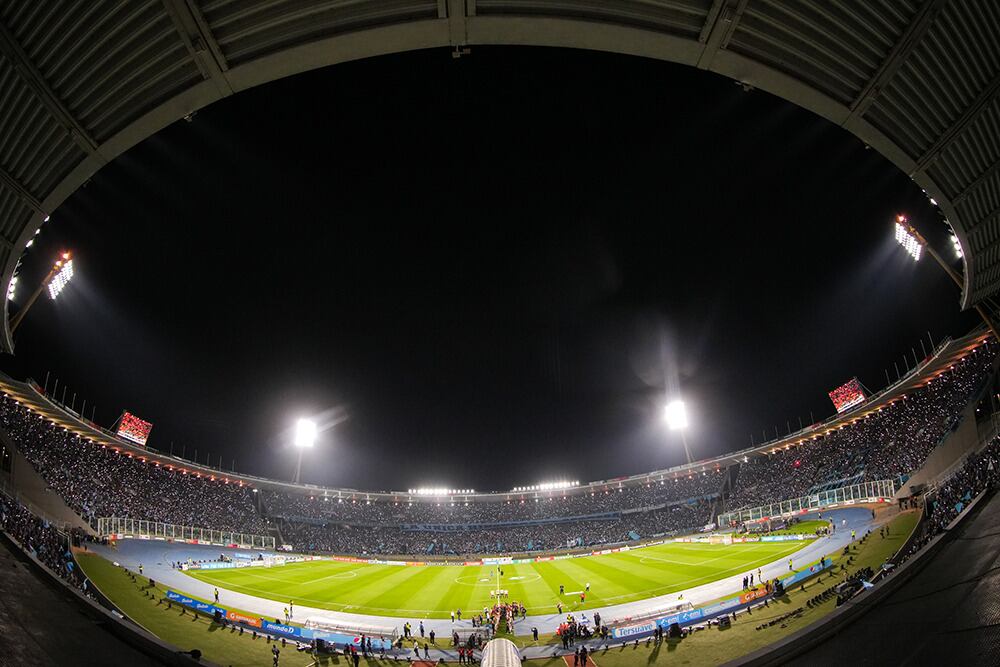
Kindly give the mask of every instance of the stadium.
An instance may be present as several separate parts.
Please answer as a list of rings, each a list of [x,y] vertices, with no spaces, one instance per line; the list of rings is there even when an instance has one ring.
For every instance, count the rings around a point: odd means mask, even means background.
[[[0,1],[0,259],[7,300],[0,333],[0,513],[5,660],[24,665],[587,665],[998,664],[994,595],[1000,474],[1000,351],[996,328],[1000,282],[1000,10],[991,2],[562,1],[448,0],[180,0],[74,3]],[[813,229],[776,224],[766,234],[803,237],[770,260],[774,274],[753,274],[767,244],[751,211],[792,211],[750,191],[786,160],[811,166],[826,150],[842,184],[880,184],[851,198],[787,174],[774,191],[817,212]],[[669,169],[717,180],[693,199],[733,199],[747,221],[662,233],[662,198],[640,175]],[[637,107],[607,135],[593,128],[628,99],[641,108],[661,80],[706,105],[676,112],[672,168],[638,148],[661,140]],[[648,319],[648,300],[680,335],[659,332],[649,347],[604,332]],[[845,220],[842,235],[887,237],[876,253],[834,236],[840,205],[860,218],[894,208],[875,231]],[[537,222],[576,205],[598,231],[581,240]],[[338,388],[295,416],[266,414],[265,403],[293,404],[337,374]],[[457,82],[430,84],[411,72],[443,55]],[[810,413],[739,441],[733,431],[796,410]],[[150,221],[115,223],[111,199],[149,209]],[[243,151],[247,139],[298,145],[296,154]],[[414,232],[380,232],[381,216],[412,216]],[[142,407],[99,414],[80,385],[107,401]],[[677,282],[646,271],[644,261],[691,275]],[[618,237],[609,230],[648,213],[652,221]],[[176,241],[153,249],[143,229],[158,228]],[[786,134],[797,136],[787,151],[757,148]],[[344,124],[331,145],[311,135],[326,126]],[[489,233],[455,241],[478,216]],[[620,189],[628,203],[601,210],[601,199]],[[187,293],[184,274],[203,274],[203,291]],[[825,414],[801,397],[821,387]],[[131,292],[102,293],[100,275]],[[225,222],[219,236],[199,226],[216,217]],[[468,138],[490,122],[497,139]],[[503,274],[496,257],[526,262]],[[457,488],[417,480],[468,479]],[[275,133],[284,124],[302,126],[301,135]],[[386,119],[415,117],[405,132]],[[755,170],[739,162],[768,152]],[[903,200],[927,217],[898,211]],[[747,311],[776,302],[760,319]],[[142,276],[145,262],[167,273]]]

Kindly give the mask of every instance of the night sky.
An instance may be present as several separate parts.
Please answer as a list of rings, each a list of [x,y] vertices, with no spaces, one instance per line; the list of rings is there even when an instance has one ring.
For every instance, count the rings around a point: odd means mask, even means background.
[[[403,489],[424,485],[500,490],[555,479],[599,480],[679,464],[684,454],[661,420],[664,397],[679,391],[693,413],[689,441],[697,458],[746,447],[762,438],[834,412],[825,392],[856,375],[873,390],[924,340],[961,335],[977,324],[975,313],[960,313],[956,286],[928,259],[915,264],[893,242],[891,218],[902,210],[944,251],[946,227],[915,183],[851,135],[809,112],[711,73],[655,61],[572,50],[477,48],[458,61],[445,49],[372,59],[300,75],[239,94],[172,125],[111,163],[56,211],[25,259],[16,306],[20,306],[59,249],[75,250],[76,277],[56,303],[40,299],[17,334],[17,356],[3,358],[2,369],[16,377],[56,378],[107,426],[126,408],[154,423],[150,446],[238,467],[239,471],[288,479],[295,469],[290,430],[299,415],[331,424],[305,462],[303,481],[366,489]]]

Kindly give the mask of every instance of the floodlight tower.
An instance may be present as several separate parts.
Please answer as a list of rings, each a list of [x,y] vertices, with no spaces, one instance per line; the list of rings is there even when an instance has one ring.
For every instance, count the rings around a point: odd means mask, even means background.
[[[693,462],[688,444],[686,440],[685,432],[689,423],[685,404],[682,400],[676,399],[665,405],[664,417],[669,429],[673,431],[679,431],[687,459],[688,464]]]
[[[60,254],[47,275],[25,303],[11,319],[10,328],[12,335],[42,292],[47,288],[51,299],[55,300],[74,275],[72,255],[67,251]],[[13,291],[8,293],[8,299],[12,297]]]
[[[897,214],[894,223],[896,241],[903,247],[915,262],[919,262],[924,252],[931,256],[961,290],[963,286],[962,275],[943,259],[903,214]],[[997,340],[1000,341],[1000,336],[989,313],[978,304],[974,306]],[[958,259],[963,256],[961,245],[956,237],[952,237],[952,244]]]
[[[299,419],[296,426],[296,431],[294,444],[298,450],[297,462],[294,483],[298,484],[300,481],[301,467],[304,449],[313,447],[315,443],[317,428],[315,422],[308,419]]]

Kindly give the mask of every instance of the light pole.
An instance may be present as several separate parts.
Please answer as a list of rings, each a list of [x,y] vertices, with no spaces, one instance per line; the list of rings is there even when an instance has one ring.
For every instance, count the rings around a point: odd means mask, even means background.
[[[296,431],[294,444],[298,450],[297,462],[294,483],[298,484],[300,481],[301,467],[303,455],[303,450],[314,446],[317,430],[315,422],[307,419],[299,419],[296,426]]]
[[[686,456],[689,464],[693,462],[685,434],[688,424],[688,420],[685,403],[682,400],[676,399],[666,405],[664,411],[664,418],[667,423],[669,429],[673,431],[679,431]]]
[[[920,259],[924,251],[932,257],[961,290],[963,286],[962,276],[935,251],[904,215],[898,214],[894,222],[896,240],[917,263]],[[1000,340],[997,329],[988,312],[978,304],[974,306],[997,340]],[[962,258],[962,250],[957,238],[953,237],[952,242],[957,256]]]
[[[10,324],[11,335],[15,332],[29,310],[43,291],[48,288],[50,298],[54,300],[74,275],[74,270],[71,252],[63,252],[54,264],[49,272],[26,302],[11,319]]]

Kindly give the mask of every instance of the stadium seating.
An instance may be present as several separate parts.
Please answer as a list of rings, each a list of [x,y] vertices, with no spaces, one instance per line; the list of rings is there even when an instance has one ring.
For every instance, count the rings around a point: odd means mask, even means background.
[[[657,482],[605,483],[594,489],[569,489],[537,498],[513,492],[479,497],[474,503],[421,499],[410,502],[345,498],[336,491],[302,487],[298,492],[276,491],[263,486],[257,495],[248,487],[199,474],[186,474],[160,463],[94,443],[55,425],[6,396],[0,403],[0,427],[52,489],[86,519],[114,516],[263,535],[279,530],[281,539],[298,549],[366,554],[452,554],[533,551],[607,544],[695,529],[710,523],[723,497],[727,510],[758,506],[848,484],[903,477],[919,467],[982,386],[995,356],[995,345],[983,346],[923,387],[856,422],[809,443],[752,458],[740,465],[733,488],[726,493],[730,470],[698,471]],[[934,516],[946,520],[948,502]]]
[[[917,391],[858,422],[803,445],[752,459],[741,465],[735,486],[726,503],[727,511],[759,506],[785,499],[804,496],[815,491],[864,482],[899,478],[916,470],[942,438],[954,426],[962,411],[986,379],[986,373],[996,353],[985,347],[956,364],[953,368]]]
[[[695,502],[647,512],[632,513],[607,520],[591,520],[569,519],[555,523],[532,525],[498,526],[448,532],[404,529],[397,526],[355,526],[344,524],[327,524],[289,523],[282,526],[282,536],[298,548],[310,551],[328,551],[342,553],[387,554],[480,554],[536,551],[620,543],[630,541],[630,531],[647,538],[704,525],[710,520],[711,503]]]
[[[203,477],[184,475],[89,442],[56,426],[25,409],[8,397],[0,401],[0,425],[35,469],[69,506],[88,519],[113,516],[124,517],[190,526],[207,527],[266,535],[266,521],[255,509],[250,490],[237,484],[225,484]]]

